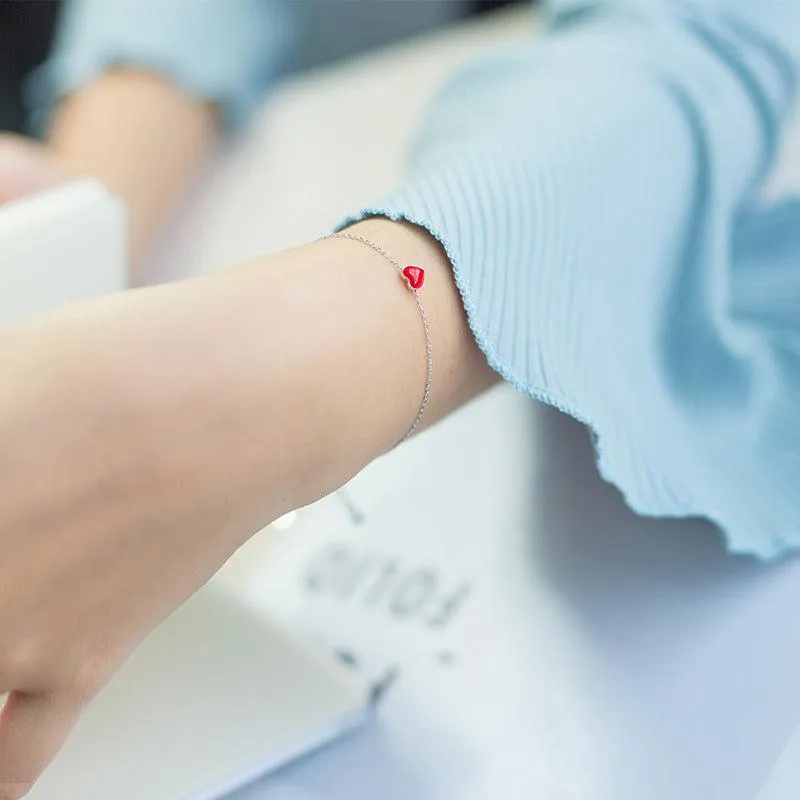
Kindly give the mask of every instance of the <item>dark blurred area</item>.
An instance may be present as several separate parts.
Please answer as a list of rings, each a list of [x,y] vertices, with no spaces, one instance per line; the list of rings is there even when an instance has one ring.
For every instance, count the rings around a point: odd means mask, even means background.
[[[24,125],[24,115],[21,94],[21,86],[26,76],[45,59],[50,47],[60,5],[57,0],[0,0],[0,129],[20,132]]]
[[[470,11],[475,14],[479,14],[497,10],[501,8],[513,5],[518,5],[525,0],[473,0]]]
[[[310,5],[309,29],[295,63],[301,68],[317,66],[439,27],[465,17],[492,12],[528,0],[294,0]],[[25,121],[21,88],[26,77],[47,58],[56,26],[60,7],[65,0],[0,0],[0,130],[23,132]]]

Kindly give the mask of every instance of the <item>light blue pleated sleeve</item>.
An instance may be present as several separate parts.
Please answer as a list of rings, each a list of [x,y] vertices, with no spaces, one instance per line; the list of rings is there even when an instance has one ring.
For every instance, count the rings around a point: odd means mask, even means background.
[[[769,205],[761,201],[761,185],[775,154],[781,127],[792,105],[800,60],[800,3],[795,0],[612,0],[552,4],[549,32],[525,46],[508,47],[464,70],[447,85],[431,108],[410,158],[406,178],[384,201],[353,216],[385,215],[422,224],[442,242],[451,260],[475,338],[493,367],[515,387],[586,422],[594,433],[599,468],[638,512],[649,515],[707,517],[719,525],[731,550],[770,558],[800,545],[800,198]]]
[[[266,90],[286,63],[295,41],[302,4],[289,0],[66,0],[52,55],[46,64],[34,76],[28,88],[28,103],[34,128],[41,128],[43,120],[59,98],[79,88],[107,69],[116,66],[133,66],[160,73],[189,94],[215,102],[220,106],[225,125],[230,130],[240,126],[257,106]]]

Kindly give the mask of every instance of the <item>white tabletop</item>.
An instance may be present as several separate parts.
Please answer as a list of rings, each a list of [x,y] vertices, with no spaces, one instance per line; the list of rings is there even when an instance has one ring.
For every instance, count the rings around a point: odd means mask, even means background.
[[[349,658],[384,689],[375,720],[366,730],[237,795],[238,800],[528,800],[533,797],[590,800],[753,800],[787,744],[800,715],[800,628],[794,621],[800,602],[800,565],[792,562],[768,569],[725,554],[717,534],[706,524],[637,519],[595,471],[588,436],[581,427],[503,387],[372,466],[349,487],[349,498],[364,517],[359,525],[336,497],[302,512],[290,530],[261,534],[235,559],[222,578],[253,603],[277,612]],[[167,245],[153,261],[156,278],[205,271],[252,255],[312,239],[330,228],[342,215],[379,197],[399,174],[404,146],[435,87],[457,65],[481,49],[528,34],[532,24],[526,15],[513,14],[293,80],[272,98],[250,135],[224,155],[179,221]],[[800,151],[789,148],[779,183],[788,185]]]

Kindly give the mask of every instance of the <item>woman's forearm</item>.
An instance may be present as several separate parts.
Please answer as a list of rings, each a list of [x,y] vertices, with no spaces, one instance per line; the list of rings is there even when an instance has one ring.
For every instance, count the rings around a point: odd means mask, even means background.
[[[97,177],[126,202],[131,213],[131,238],[134,260],[213,145],[217,134],[216,114],[210,104],[191,98],[157,75],[134,70],[122,69],[106,73],[80,91],[66,98],[55,111],[49,138],[68,173]]]
[[[0,694],[11,692],[0,716],[0,797],[20,797],[59,749],[84,707],[145,636],[205,582],[254,532],[287,510],[324,496],[402,438],[418,411],[427,372],[425,341],[416,304],[394,268],[370,249],[352,241],[328,240],[208,277],[134,291],[69,306],[0,333],[0,358],[4,379],[0,387],[0,474],[6,476],[0,492],[0,549],[10,557],[0,560]],[[427,422],[439,418],[496,380],[473,341],[446,260],[435,241],[417,228],[374,220],[358,229],[402,260],[428,269],[424,292],[434,348],[434,380]]]

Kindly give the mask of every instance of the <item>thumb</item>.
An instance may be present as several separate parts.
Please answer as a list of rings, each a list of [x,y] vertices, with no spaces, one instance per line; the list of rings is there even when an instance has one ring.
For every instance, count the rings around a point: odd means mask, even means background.
[[[44,146],[20,137],[6,135],[0,137],[0,204],[5,202],[49,188],[63,181],[65,176],[52,155]]]
[[[11,693],[0,715],[0,800],[17,800],[27,794],[40,775],[55,756],[68,737],[80,714],[82,707],[80,703],[47,695]]]

